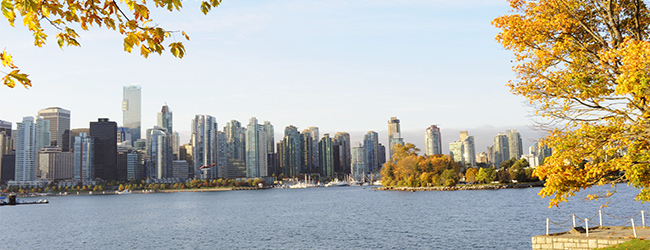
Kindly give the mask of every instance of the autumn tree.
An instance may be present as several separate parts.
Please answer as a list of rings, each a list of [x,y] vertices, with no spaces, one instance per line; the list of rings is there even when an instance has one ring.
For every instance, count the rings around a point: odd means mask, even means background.
[[[477,178],[476,176],[478,182],[481,183],[485,184],[493,182],[496,178],[496,171],[494,167],[491,167],[487,168],[480,168],[477,174]]]
[[[22,24],[33,34],[35,46],[41,47],[45,45],[50,35],[55,35],[58,47],[71,46],[80,46],[78,40],[79,36],[76,29],[89,30],[94,27],[99,28],[104,28],[118,32],[124,37],[124,51],[130,52],[134,49],[139,50],[140,54],[146,58],[151,53],[161,54],[167,47],[173,56],[181,58],[185,55],[185,49],[182,42],[167,42],[166,39],[171,37],[175,39],[176,34],[185,39],[190,40],[184,31],[174,31],[157,26],[150,15],[150,8],[163,8],[172,11],[179,11],[182,6],[181,0],[154,0],[148,3],[143,0],[97,1],[67,0],[48,0],[44,1],[24,0],[1,0],[0,9],[4,18],[8,21],[10,25],[14,26],[16,19],[22,20]],[[0,54],[3,69],[9,71],[0,71],[4,75],[1,80],[4,85],[13,88],[17,82],[26,87],[32,86],[26,73],[21,73],[19,68],[13,62],[11,54],[4,49]],[[211,8],[219,6],[223,0],[203,1],[200,8],[202,13],[207,14]],[[46,26],[54,27],[55,33],[46,32]]]
[[[640,190],[635,199],[642,201],[650,201],[650,118],[650,45],[648,37],[650,26],[650,13],[645,2],[640,0],[509,0],[513,13],[495,19],[492,24],[501,30],[495,39],[514,54],[516,79],[510,81],[508,85],[514,94],[525,97],[535,109],[541,124],[548,128],[550,134],[543,142],[555,151],[533,174],[545,180],[545,187],[539,192],[542,197],[551,197],[549,206],[557,205],[583,188],[624,181]]]
[[[467,169],[465,173],[465,181],[469,183],[473,183],[477,181],[476,176],[479,170],[476,168],[471,168],[471,167]]]

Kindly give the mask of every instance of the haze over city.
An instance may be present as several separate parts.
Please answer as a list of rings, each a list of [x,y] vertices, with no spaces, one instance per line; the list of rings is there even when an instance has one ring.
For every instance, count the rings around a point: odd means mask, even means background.
[[[150,56],[147,60],[136,53],[123,52],[123,42],[118,33],[106,30],[80,31],[82,48],[70,47],[60,50],[53,39],[43,48],[34,48],[31,34],[19,22],[14,29],[5,22],[0,22],[0,32],[6,35],[0,45],[14,56],[14,62],[30,75],[34,86],[28,90],[18,87],[0,89],[0,119],[15,123],[45,107],[61,107],[72,111],[71,128],[88,127],[89,122],[104,116],[122,125],[122,86],[134,84],[142,85],[142,128],[152,128],[156,123],[156,114],[166,102],[174,113],[174,127],[181,135],[182,143],[188,143],[191,118],[198,113],[216,116],[220,130],[232,118],[246,124],[249,118],[255,116],[261,121],[270,121],[275,127],[277,135],[281,135],[285,126],[293,125],[301,129],[316,125],[324,133],[349,132],[353,143],[360,141],[367,130],[378,131],[382,144],[387,145],[387,120],[393,116],[400,118],[404,140],[423,149],[424,131],[429,125],[437,124],[442,130],[443,152],[448,153],[448,143],[459,139],[458,132],[464,130],[475,136],[477,154],[491,144],[495,135],[508,129],[517,129],[523,137],[524,154],[532,141],[544,135],[529,129],[531,111],[522,98],[512,95],[505,85],[514,75],[511,70],[511,54],[493,40],[497,30],[490,25],[491,19],[508,12],[506,1],[327,1],[226,1],[206,16],[199,12],[199,2],[188,1],[180,13],[170,14],[162,10],[152,10],[155,23],[170,30],[185,30],[192,40],[185,42],[187,55],[179,60],[167,54]]]

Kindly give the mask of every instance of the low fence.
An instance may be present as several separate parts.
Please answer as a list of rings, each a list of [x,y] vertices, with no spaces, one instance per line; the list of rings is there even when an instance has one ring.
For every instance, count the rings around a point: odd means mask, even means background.
[[[613,226],[621,227],[631,225],[634,237],[637,238],[636,226],[633,218],[640,215],[643,229],[646,228],[645,215],[649,213],[643,210],[631,216],[627,217],[620,217],[612,215],[602,211],[602,208],[593,216],[589,218],[585,218],[577,217],[574,213],[570,218],[565,221],[561,222],[555,222],[547,218],[546,223],[546,235],[549,236],[550,225],[552,224],[559,227],[566,228],[573,228],[578,227],[584,224],[584,227],[586,231],[586,237],[589,237],[589,225],[597,225],[600,227],[603,227],[603,214],[609,217],[623,222],[622,224]],[[593,221],[598,216],[598,224]]]

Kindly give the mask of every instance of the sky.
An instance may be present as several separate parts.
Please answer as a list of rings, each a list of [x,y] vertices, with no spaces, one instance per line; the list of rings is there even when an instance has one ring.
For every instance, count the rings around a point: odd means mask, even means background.
[[[280,140],[285,127],[292,124],[301,130],[313,126],[320,127],[320,133],[350,132],[353,144],[360,142],[366,131],[378,131],[382,144],[387,145],[388,119],[393,116],[400,119],[403,138],[424,150],[424,132],[431,124],[441,127],[443,150],[448,153],[448,144],[459,139],[459,131],[465,130],[475,137],[477,153],[485,150],[498,132],[516,128],[521,133],[526,154],[528,146],[545,134],[533,128],[532,115],[534,111],[523,97],[511,94],[506,84],[516,76],[512,70],[514,56],[493,39],[498,32],[490,23],[494,18],[510,13],[507,0],[359,0],[355,1],[275,0],[255,0],[239,1],[226,0],[206,16],[199,11],[200,1],[184,1],[182,11],[152,10],[153,23],[170,30],[184,30],[192,40],[184,42],[187,51],[184,58],[178,59],[168,54],[141,57],[138,52],[123,52],[123,39],[117,32],[95,27],[88,31],[79,30],[81,47],[58,48],[52,27],[46,28],[51,38],[45,48],[34,47],[32,36],[18,19],[12,28],[5,19],[0,20],[0,47],[13,55],[14,63],[31,76],[33,88],[0,86],[0,120],[18,123],[25,116],[35,116],[40,108],[59,107],[71,110],[71,128],[87,128],[90,122],[105,117],[122,124],[122,87],[136,83],[142,87],[142,130],[156,126],[157,113],[165,103],[173,110],[174,129],[181,134],[181,143],[188,143],[192,118],[199,113],[215,116],[220,130],[233,118],[245,125],[254,116],[262,123],[269,120],[274,126],[276,142]],[[171,37],[172,41],[184,41],[179,33]]]

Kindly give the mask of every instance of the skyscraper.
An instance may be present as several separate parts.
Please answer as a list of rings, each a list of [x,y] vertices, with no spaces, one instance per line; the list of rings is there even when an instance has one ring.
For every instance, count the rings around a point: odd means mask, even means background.
[[[389,155],[389,159],[392,159],[394,145],[399,144],[404,145],[404,142],[402,136],[401,138],[400,120],[395,117],[391,117],[389,121],[388,122],[388,129]]]
[[[464,151],[463,142],[461,141],[456,141],[449,144],[450,155],[451,155],[454,161],[463,165],[465,164],[465,161],[463,157],[464,155]]]
[[[266,135],[267,157],[267,174],[271,175],[275,170],[277,166],[276,165],[276,160],[277,156],[275,153],[274,126],[269,122],[271,121],[265,121],[263,125],[263,130]]]
[[[268,176],[267,169],[268,169],[267,156],[267,136],[262,125],[258,124],[257,119],[253,116],[249,122],[246,132],[246,155],[247,177],[251,178]]]
[[[463,158],[465,162],[466,165],[470,167],[475,167],[476,165],[476,160],[475,147],[474,136],[468,136],[470,135],[466,136],[464,140],[462,140],[463,146]]]
[[[158,127],[166,129],[166,133],[170,134],[173,133],[173,114],[170,108],[166,105],[165,104],[162,108],[161,112],[158,113],[157,119],[157,123]]]
[[[152,179],[158,179],[171,178],[173,174],[173,157],[171,145],[171,137],[165,128],[156,126],[152,129],[147,129],[147,154],[150,158],[147,165],[148,177]]]
[[[380,155],[379,157],[380,150],[380,146],[377,132],[372,131],[368,131],[364,137],[364,145],[366,160],[364,161],[367,169],[370,173],[375,173],[379,172],[380,168]]]
[[[523,152],[522,140],[520,134],[515,130],[508,130],[507,129],[506,134],[508,140],[509,154],[509,158],[515,158],[516,160],[520,159]],[[506,160],[510,160],[508,159],[504,159],[504,161]]]
[[[195,178],[207,179],[212,176],[212,169],[215,167],[210,167],[201,169],[202,166],[211,166],[216,165],[217,157],[217,123],[215,118],[209,115],[196,115],[192,122],[192,135],[191,139],[192,149],[192,153],[194,168]]]
[[[425,154],[428,155],[438,155],[442,154],[441,137],[440,129],[435,125],[432,125],[426,129],[425,136]]]
[[[363,180],[369,172],[366,166],[365,162],[367,159],[366,154],[365,156],[366,151],[363,145],[359,144],[358,146],[352,148],[351,163],[352,161],[351,172],[352,175],[355,180]]]
[[[50,121],[45,119],[41,116],[37,116],[36,118],[35,129],[35,153],[38,153],[42,148],[47,147],[51,145]]]
[[[42,116],[44,119],[49,121],[50,129],[49,127],[50,135],[50,140],[51,146],[56,146],[61,147],[64,151],[68,151],[67,149],[63,149],[64,141],[69,140],[69,138],[64,138],[65,131],[70,129],[70,120],[71,114],[69,110],[63,109],[59,107],[52,107],[44,109],[38,111],[38,116]]]
[[[98,122],[90,122],[89,136],[93,138],[94,148],[94,177],[108,181],[117,180],[117,123],[106,118],[98,118]]]
[[[245,161],[245,128],[241,127],[241,123],[236,120],[232,120],[227,123],[224,129],[228,146],[228,150],[227,152],[228,158],[230,158],[238,160]]]
[[[94,150],[94,140],[85,133],[81,133],[80,135],[75,137],[74,142],[74,172],[73,170],[74,180],[83,184],[90,183],[95,177],[94,172]]]
[[[509,144],[508,137],[503,133],[499,133],[494,139],[494,143],[492,148],[494,160],[493,161],[495,168],[500,168],[502,162],[509,160],[511,158],[509,154]]]
[[[123,116],[123,127],[129,128],[132,134],[132,138],[133,142],[134,142],[141,138],[141,87],[137,85],[132,85],[128,86],[123,86],[123,100],[122,104]]]
[[[318,146],[319,140],[319,127],[310,127],[302,131],[304,141],[303,146],[305,147],[303,151],[305,155],[304,159],[306,171],[320,171],[319,144]]]
[[[347,132],[338,132],[335,136],[334,141],[338,148],[339,159],[338,161],[340,165],[340,169],[335,169],[335,171],[345,175],[351,173],[351,150],[350,143],[351,145],[350,136]]]
[[[227,136],[226,136],[225,132],[217,131],[217,161],[215,166],[216,172],[216,178],[228,178],[228,173],[227,168],[228,158],[227,154],[228,150]]]
[[[320,164],[321,168],[320,173],[322,177],[334,178],[334,156],[332,138],[330,138],[328,133],[325,133],[322,139],[320,140],[319,145]]]
[[[294,177],[305,170],[303,168],[304,159],[303,146],[304,139],[295,126],[290,125],[285,128],[284,133],[284,137],[280,144],[278,152],[280,160],[280,172],[288,177]]]
[[[36,180],[36,155],[35,146],[36,142],[35,133],[35,125],[33,117],[24,117],[22,122],[17,123],[16,147],[15,170],[15,176],[14,180],[18,182],[27,182]]]

